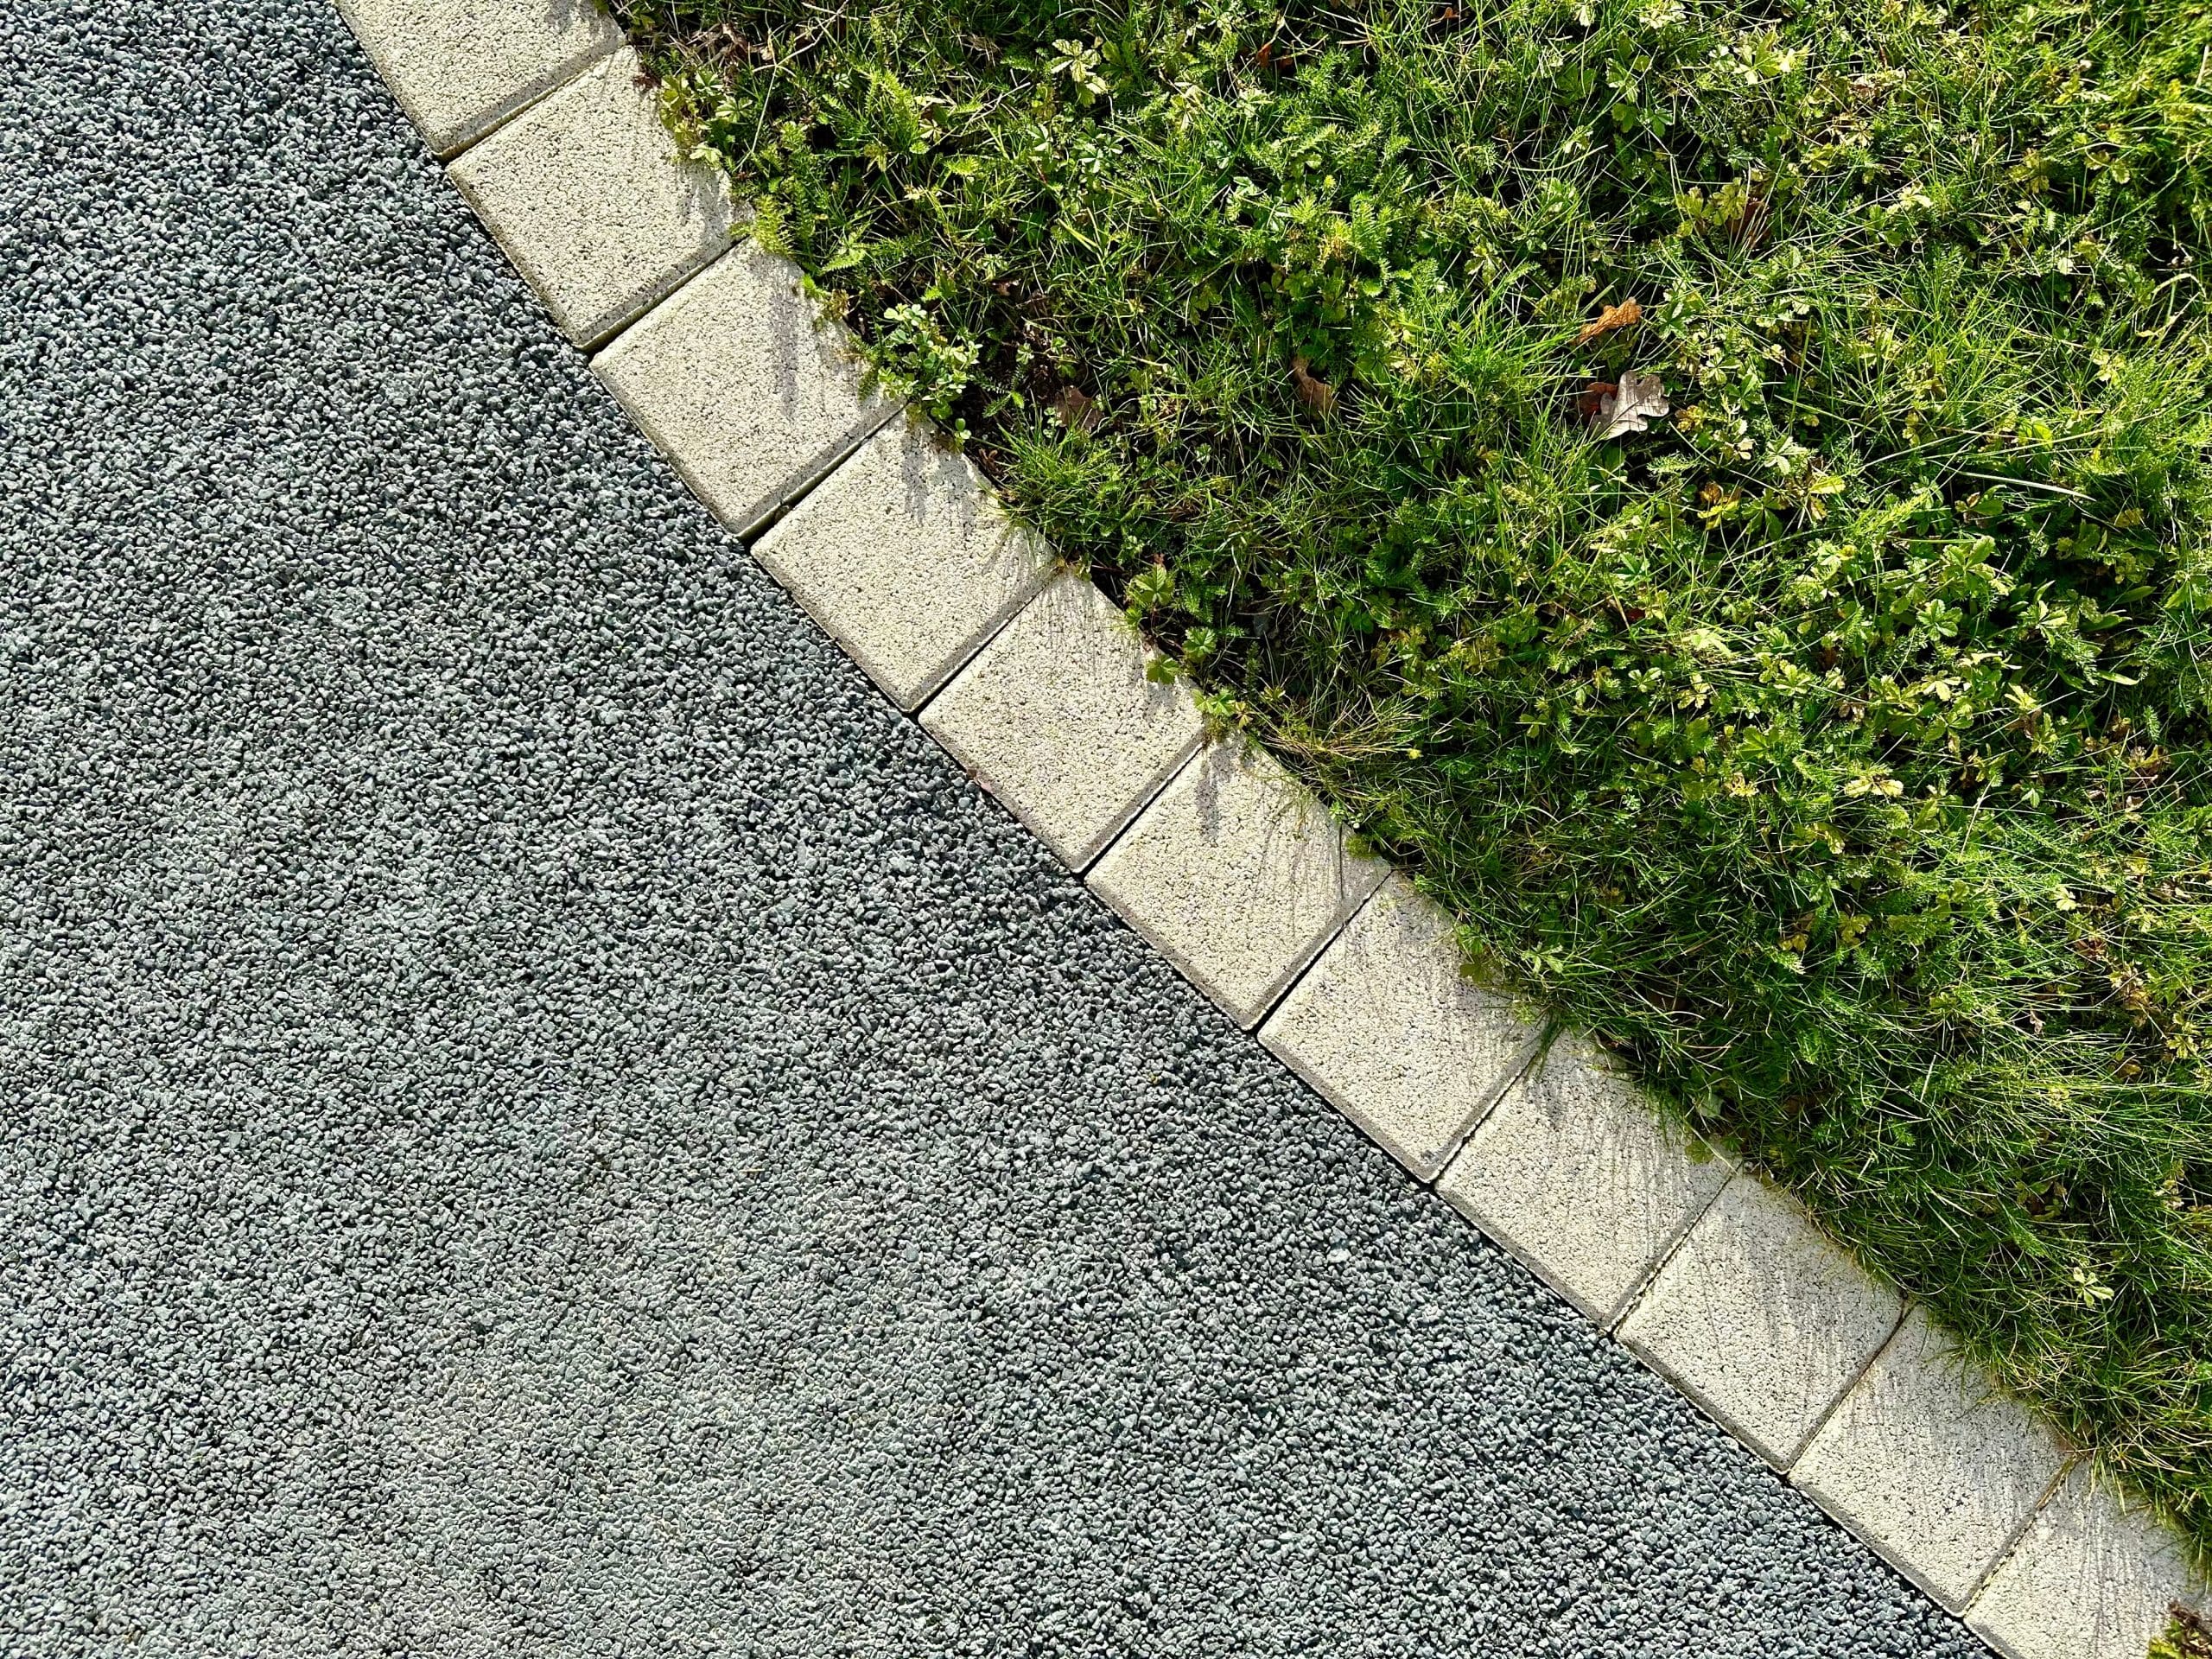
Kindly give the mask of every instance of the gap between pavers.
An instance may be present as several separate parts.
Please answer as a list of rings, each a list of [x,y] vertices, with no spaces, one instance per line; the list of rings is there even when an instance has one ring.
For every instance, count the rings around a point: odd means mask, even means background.
[[[701,163],[678,163],[652,98],[641,87],[642,64],[627,46],[600,60],[454,159],[448,172],[487,228],[540,296],[564,334],[581,348],[599,344],[728,247],[734,216],[728,190],[720,173]]]
[[[2067,1452],[2023,1408],[1968,1376],[1923,1310],[1915,1307],[1794,1463],[1789,1478],[1948,1609],[1961,1613],[2056,1484],[2067,1468]]]
[[[1454,925],[1444,912],[1395,874],[1385,879],[1291,989],[1260,1032],[1262,1043],[1421,1179],[1433,1180],[1477,1122],[1521,1072],[1541,1043],[1542,1030],[1521,1018],[1510,1000],[1483,988],[1465,976]]]
[[[1716,1154],[1667,1124],[1600,1052],[1583,1039],[1563,1036],[1518,1080],[1475,1129],[1438,1185],[1440,1194],[1600,1327],[1611,1331],[1636,1293],[1731,1178],[1731,1166]]]
[[[594,367],[711,508],[741,534],[798,503],[753,550],[904,710],[914,712],[975,776],[1230,1014],[1249,1028],[1281,1004],[1261,1039],[1417,1175],[1441,1173],[1440,1192],[1601,1326],[1606,1326],[1941,1600],[1986,1569],[1967,1622],[2010,1659],[2138,1659],[2172,1599],[2196,1593],[2173,1535],[2122,1509],[2079,1465],[2038,1510],[2024,1496],[2045,1465],[2002,1421],[2018,1407],[1958,1400],[1929,1382],[1912,1321],[1785,1195],[1682,1142],[1586,1044],[1561,1042],[1535,1068],[1508,1007],[1465,982],[1403,880],[1356,856],[1321,804],[1268,757],[1228,747],[1198,751],[1188,694],[1155,686],[1109,602],[1004,518],[972,468],[891,409],[861,401],[837,339],[813,329],[793,268],[749,247],[728,254],[732,206],[718,174],[677,162],[632,51],[571,0],[339,0],[340,10],[434,149],[463,149],[448,173],[572,341],[588,349],[635,325]],[[1356,1033],[1360,1018],[1395,1019],[1440,1052],[1392,1058]],[[2023,1503],[2033,1512],[1993,1570],[1979,1563]],[[1923,1488],[1964,1497],[1967,1516],[1929,1510]],[[1965,1471],[1993,1456],[2003,1468],[1992,1489]],[[1884,1465],[1869,1439],[1918,1451]]]
[[[525,106],[624,44],[620,29],[594,0],[529,0],[531,26],[517,27],[520,8],[512,0],[337,0],[341,14],[430,148],[442,160],[474,143]]]

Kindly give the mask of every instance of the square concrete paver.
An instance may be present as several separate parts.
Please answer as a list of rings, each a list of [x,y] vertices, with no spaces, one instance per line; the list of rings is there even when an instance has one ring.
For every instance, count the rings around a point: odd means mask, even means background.
[[[676,161],[673,140],[658,118],[654,94],[637,83],[641,68],[635,52],[625,47],[518,116],[454,162],[450,175],[497,240],[539,294],[563,333],[579,346],[593,346],[640,313],[728,245],[731,202],[720,174],[705,165]]]
[[[1116,607],[1086,578],[1065,574],[1040,590],[922,710],[922,723],[991,791],[1073,868],[1083,870],[1196,748],[1203,721],[1185,687],[1147,679],[1147,654]]]
[[[914,710],[1044,583],[1052,572],[1044,548],[1002,513],[968,460],[940,445],[917,423],[901,417],[867,442],[753,546],[757,556],[903,710]]]
[[[402,106],[440,158],[448,157],[513,113],[622,43],[620,30],[594,0],[339,0],[340,10]]]
[[[1256,1023],[1344,920],[1378,886],[1386,871],[1378,861],[1351,856],[1342,832],[1316,798],[1268,756],[1227,743],[1203,752],[1185,766],[1096,864],[1090,883],[1219,1006],[1248,1027]]]
[[[1483,1120],[1438,1185],[1447,1199],[1599,1325],[1610,1327],[1657,1263],[1731,1178],[1730,1166],[1665,1123],[1599,1051],[1580,1039],[1563,1039],[1554,1046]]]
[[[1394,1156],[1424,1179],[1433,1179],[1471,1124],[1514,1077],[1539,1040],[1541,1030],[1517,1017],[1510,1001],[1471,983],[1461,971],[1462,958],[1449,918],[1399,876],[1386,880],[1332,941],[1262,1028],[1263,1043]]]
[[[1963,1369],[1923,1311],[1916,1308],[1815,1435],[1791,1470],[1792,1480],[1952,1611],[1961,1611],[2062,1475],[2066,1454],[2017,1402],[1987,1394],[1986,1383]]]
[[[795,265],[749,243],[733,249],[628,329],[594,359],[594,369],[696,491],[734,531],[747,534],[840,458],[885,405],[859,394],[860,373],[835,326],[819,326]]]
[[[1859,1375],[1899,1322],[1903,1305],[1819,1230],[1795,1198],[1747,1173],[1738,1173],[1708,1206],[1621,1324],[1621,1340],[1688,1394],[1746,1444],[1781,1469],[1789,1466],[1827,1410]]]
[[[2126,1512],[2108,1486],[2094,1481],[2086,1465],[2076,1466],[2057,1494],[2046,1504],[1970,1606],[1967,1624],[2009,1659],[2142,1659],[2149,1643],[2166,1627],[2169,1605],[2178,1599],[2202,1613],[2207,1606],[2203,1588],[2185,1568],[2176,1537],[2146,1514]]]

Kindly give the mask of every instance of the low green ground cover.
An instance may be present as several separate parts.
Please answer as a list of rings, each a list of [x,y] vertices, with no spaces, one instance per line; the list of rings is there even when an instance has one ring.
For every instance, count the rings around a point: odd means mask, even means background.
[[[2212,1630],[2202,1618],[2189,1610],[2177,1605],[2166,1632],[2152,1643],[2146,1659],[2212,1659]]]
[[[1470,948],[1566,1018],[1601,1033],[1693,1122],[1789,1184],[1872,1264],[1934,1308],[2002,1377],[2212,1545],[2212,1119],[2203,1058],[2212,997],[2212,547],[2205,302],[2212,20],[2183,2],[1929,4],[1916,0],[1352,0],[1341,12],[1233,0],[891,0],[856,8],[778,0],[617,0],[660,73],[677,130],[743,181],[764,242],[791,253],[868,342],[881,375],[956,429],[1023,514],[1109,586],[1228,722],[1268,742],[1465,920]]]

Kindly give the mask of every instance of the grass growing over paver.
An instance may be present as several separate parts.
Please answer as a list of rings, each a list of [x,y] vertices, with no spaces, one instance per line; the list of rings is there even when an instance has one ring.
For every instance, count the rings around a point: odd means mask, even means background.
[[[1351,0],[1343,10],[1249,4],[626,0],[682,133],[743,181],[764,243],[791,253],[868,343],[883,378],[957,429],[1018,510],[1109,586],[1228,721],[1268,742],[1465,920],[1471,947],[1567,1019],[1600,1033],[1697,1124],[1788,1182],[1867,1260],[1930,1306],[2003,1377],[2212,1545],[2212,1114],[2202,1050],[2212,1017],[2212,792],[2207,777],[2212,346],[2200,274],[2212,200],[2212,20],[2183,3],[1934,5],[1913,0]]]

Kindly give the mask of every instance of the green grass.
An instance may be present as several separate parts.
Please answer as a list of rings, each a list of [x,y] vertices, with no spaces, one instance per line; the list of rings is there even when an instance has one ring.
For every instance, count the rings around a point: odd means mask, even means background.
[[[2206,307],[2212,20],[2183,3],[1933,5],[1912,0],[1349,0],[1348,8],[905,0],[840,9],[785,0],[624,0],[683,135],[744,182],[763,242],[791,253],[866,340],[882,378],[952,425],[1021,512],[1119,595],[1228,723],[1268,743],[1464,919],[1470,950],[1567,1019],[1599,1033],[1692,1122],[1793,1186],[1863,1258],[1939,1314],[2001,1377],[2212,1548],[2212,1109],[2202,1057],[2212,993],[2212,554]],[[1662,378],[1675,411],[1644,433],[1601,439],[1589,388],[1633,370]],[[1592,333],[1605,308],[1634,299],[1637,321]]]

